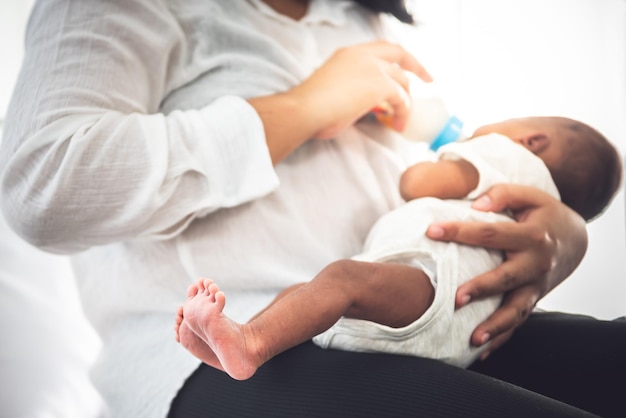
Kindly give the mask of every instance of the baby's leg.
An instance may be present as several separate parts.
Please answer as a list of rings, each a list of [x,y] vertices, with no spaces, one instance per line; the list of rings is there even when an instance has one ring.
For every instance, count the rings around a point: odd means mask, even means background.
[[[420,270],[406,265],[394,264],[360,262],[352,260],[341,260],[330,265],[323,270],[310,282],[291,288],[263,311],[253,318],[248,324],[256,337],[257,348],[266,360],[285,350],[310,339],[331,327],[343,316],[352,318],[369,320],[393,327],[401,327],[409,324],[421,317],[431,304],[434,298],[434,290],[427,275]]]
[[[320,288],[326,275],[326,281],[333,280],[334,292],[343,292],[349,302],[341,316],[350,318],[367,320],[391,327],[405,327],[420,318],[432,303],[434,299],[434,290],[430,280],[424,272],[416,268],[402,264],[367,262],[362,262],[350,260],[343,260],[335,264],[334,271],[329,274],[322,273],[307,285],[314,285],[316,280],[320,280]]]
[[[236,323],[224,315],[225,296],[213,282],[207,282],[206,289],[190,299],[183,307],[184,322],[209,347],[201,353],[204,357],[213,351],[222,369],[236,379],[248,379],[268,359],[325,331],[343,316],[373,321],[393,327],[405,326],[419,318],[432,303],[434,291],[426,274],[413,267],[397,264],[359,262],[351,260],[342,260],[328,266],[311,281],[290,290],[246,324]],[[181,326],[180,339],[184,339]]]

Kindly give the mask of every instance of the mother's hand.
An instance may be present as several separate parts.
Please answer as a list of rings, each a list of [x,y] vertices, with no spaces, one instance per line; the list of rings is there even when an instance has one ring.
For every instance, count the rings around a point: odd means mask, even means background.
[[[314,136],[321,139],[332,138],[338,132],[349,126],[373,108],[380,105],[391,107],[390,112],[393,118],[392,127],[399,131],[404,129],[410,108],[409,81],[405,71],[412,72],[425,81],[432,81],[431,77],[421,64],[401,46],[383,40],[338,49],[325,63],[300,85],[292,90],[308,108],[316,110],[318,120],[326,122]]]
[[[421,64],[401,46],[384,41],[377,41],[339,49],[320,67],[299,85],[283,93],[248,100],[257,111],[264,125],[268,146],[274,164],[288,155],[303,142],[311,138],[324,139],[332,138],[377,106],[384,105],[389,106],[393,117],[392,127],[399,131],[404,129],[410,108],[409,83],[406,71],[413,73],[425,81],[432,81],[431,77]]]
[[[480,298],[505,293],[501,307],[473,331],[471,343],[477,346],[490,342],[488,348],[482,355],[483,359],[509,339],[515,328],[525,321],[536,303],[540,299],[572,273],[582,259],[587,247],[587,234],[584,220],[575,212],[549,195],[532,187],[508,184],[495,186],[473,204],[474,209],[497,212],[506,209],[510,209],[517,223],[494,223],[451,222],[432,225],[427,232],[428,237],[437,240],[450,241],[502,250],[505,254],[505,261],[494,269],[476,277],[460,286],[456,295],[457,308]]]

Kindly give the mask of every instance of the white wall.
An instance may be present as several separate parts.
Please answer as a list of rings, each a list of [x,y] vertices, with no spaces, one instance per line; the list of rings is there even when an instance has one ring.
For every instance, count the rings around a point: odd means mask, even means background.
[[[23,35],[28,13],[33,4],[33,0],[2,0],[0,3],[0,61],[3,65],[0,65],[0,121],[4,118],[7,109],[12,87],[19,70],[19,64],[21,60],[23,52]]]

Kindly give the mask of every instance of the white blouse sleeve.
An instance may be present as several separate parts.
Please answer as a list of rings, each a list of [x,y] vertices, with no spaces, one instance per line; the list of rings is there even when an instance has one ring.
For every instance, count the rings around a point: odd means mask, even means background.
[[[49,251],[68,253],[111,242],[140,237],[169,237],[178,233],[193,219],[221,208],[235,206],[267,194],[279,185],[265,141],[263,126],[254,109],[241,97],[221,97],[199,110],[174,111],[166,115],[158,111],[161,101],[177,86],[171,85],[170,71],[185,60],[181,45],[185,42],[175,21],[161,0],[113,0],[94,2],[45,0],[36,4],[27,31],[25,59],[9,110],[0,154],[2,210],[13,229],[29,242]]]

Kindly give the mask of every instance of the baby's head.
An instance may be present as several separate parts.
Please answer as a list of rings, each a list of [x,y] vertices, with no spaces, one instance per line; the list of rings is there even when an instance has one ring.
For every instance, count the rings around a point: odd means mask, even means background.
[[[600,214],[608,205],[618,190],[622,176],[622,167],[621,156],[613,145],[600,133],[582,122],[562,117],[528,117],[508,120],[480,127],[474,133],[472,137],[493,133],[505,135],[528,149],[544,161],[549,170],[561,196],[561,200],[587,220],[592,219]]]

